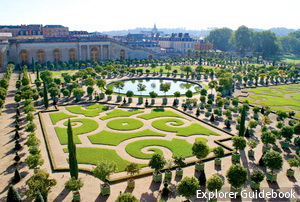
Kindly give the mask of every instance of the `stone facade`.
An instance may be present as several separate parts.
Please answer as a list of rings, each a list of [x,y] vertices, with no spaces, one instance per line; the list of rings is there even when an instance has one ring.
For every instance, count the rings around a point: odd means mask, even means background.
[[[13,62],[16,64],[30,64],[32,59],[43,64],[48,61],[53,62],[66,61],[64,62],[73,61],[79,61],[86,60],[97,61],[109,59],[111,60],[124,59],[138,59],[159,58],[159,56],[156,52],[142,48],[132,47],[123,44],[114,40],[107,38],[58,38],[56,39],[42,39],[20,40],[16,40],[0,41],[0,63],[1,71],[3,71],[4,67],[7,62]]]

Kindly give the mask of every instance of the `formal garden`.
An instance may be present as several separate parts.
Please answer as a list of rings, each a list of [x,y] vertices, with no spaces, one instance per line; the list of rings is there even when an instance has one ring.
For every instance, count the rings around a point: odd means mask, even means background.
[[[29,153],[24,160],[29,169],[35,170],[25,194],[29,197],[46,199],[50,190],[58,181],[49,178],[49,173],[39,170],[44,163],[39,147],[42,140],[38,139],[35,132],[39,126],[35,120],[36,112],[51,164],[54,171],[69,172],[71,177],[65,184],[66,189],[73,192],[74,201],[80,200],[79,190],[84,186],[77,172],[86,173],[100,179],[101,195],[105,196],[115,192],[114,187],[126,180],[126,187],[135,190],[135,182],[140,178],[151,176],[153,183],[163,182],[163,187],[157,189],[160,196],[169,197],[173,194],[188,198],[194,197],[199,185],[205,185],[208,191],[221,190],[224,184],[236,193],[240,193],[242,188],[249,187],[259,189],[261,185],[267,186],[266,179],[270,184],[271,189],[276,182],[291,183],[299,174],[298,170],[300,145],[299,103],[299,89],[297,68],[274,63],[256,64],[241,60],[233,61],[228,58],[216,58],[212,59],[200,57],[198,61],[192,58],[182,61],[171,60],[155,61],[131,61],[100,63],[82,62],[78,64],[41,66],[37,63],[30,74],[24,65],[15,85],[17,90],[14,96],[16,111],[14,126],[15,175],[13,181],[17,183],[22,180],[18,167],[21,158],[18,152],[22,150],[20,131],[26,134],[26,143]],[[125,92],[120,92],[126,85],[124,81],[145,79],[147,83],[150,78],[158,78],[159,91],[164,92],[159,96],[156,90],[150,90],[143,94],[146,89],[154,86],[147,86],[138,81],[134,83],[133,87]],[[42,194],[37,191],[37,182],[41,176],[49,183]],[[167,79],[185,81],[180,92],[173,89],[176,85],[163,81]],[[171,190],[173,178],[177,180],[175,189]],[[199,88],[190,89],[191,83],[196,84]],[[6,80],[0,84],[7,89]],[[3,99],[6,92],[3,87]]]

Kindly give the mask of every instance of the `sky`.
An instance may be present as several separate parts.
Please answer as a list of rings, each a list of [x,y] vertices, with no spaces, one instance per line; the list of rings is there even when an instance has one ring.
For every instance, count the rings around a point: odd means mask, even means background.
[[[235,30],[242,25],[252,28],[268,29],[274,27],[283,27],[296,29],[300,28],[299,14],[300,10],[300,0],[196,0],[153,0],[149,1],[141,0],[0,0],[0,25],[41,24],[45,25],[50,24],[58,24],[69,27],[69,31],[76,30],[85,30],[90,32],[97,31],[125,30],[139,27],[146,28],[152,28],[155,22],[158,28],[183,28],[195,30],[199,30],[214,27],[228,27]]]

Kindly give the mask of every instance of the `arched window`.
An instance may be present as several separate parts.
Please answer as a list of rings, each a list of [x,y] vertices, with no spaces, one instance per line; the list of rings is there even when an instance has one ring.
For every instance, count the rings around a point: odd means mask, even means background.
[[[37,51],[38,61],[40,64],[44,64],[45,62],[45,51],[40,49]]]
[[[152,55],[149,55],[148,57],[148,61],[149,59],[150,61],[153,59]]]
[[[3,55],[0,51],[0,71],[3,71],[3,65],[4,67],[3,62]]]
[[[54,62],[57,63],[60,61],[60,50],[59,49],[55,49],[53,52],[54,58]]]
[[[91,60],[93,61],[97,61],[100,59],[98,57],[99,53],[98,49],[95,47],[93,47],[90,52]]]
[[[121,60],[125,60],[125,50],[122,49],[120,52],[120,58]]]
[[[28,63],[28,54],[27,50],[21,50],[20,53],[20,59],[21,63]]]
[[[70,49],[69,52],[69,60],[71,61],[75,61],[76,59],[76,53],[75,49]]]

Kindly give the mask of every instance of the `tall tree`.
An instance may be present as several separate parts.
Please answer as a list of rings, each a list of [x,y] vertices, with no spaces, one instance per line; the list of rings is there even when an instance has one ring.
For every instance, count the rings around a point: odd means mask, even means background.
[[[68,120],[68,126],[67,130],[68,138],[68,142],[69,160],[69,166],[71,178],[74,177],[76,179],[78,179],[78,166],[76,154],[76,146],[73,139],[73,133],[71,123],[69,118]]]
[[[43,86],[44,86],[43,90],[44,94],[44,105],[46,109],[49,107],[49,101],[48,96],[47,87],[45,82],[43,82]]]
[[[279,49],[279,42],[275,34],[276,33],[274,33],[270,31],[264,31],[260,32],[255,32],[254,36],[253,34],[254,48],[255,52],[260,52],[262,55],[263,59],[276,55]]]
[[[252,50],[253,44],[253,30],[243,25],[244,26],[240,26],[232,35],[230,39],[230,43],[234,46],[237,51],[239,51],[243,56],[247,51]]]
[[[10,202],[20,202],[22,201],[18,191],[11,185],[10,185],[7,196],[7,200],[5,201]]]
[[[35,73],[35,65],[33,57],[32,58],[32,65],[31,63],[32,67],[33,73]]]
[[[243,108],[241,114],[241,119],[239,131],[239,136],[244,136],[245,131],[245,127],[246,113],[246,107],[244,103]]]
[[[212,30],[206,38],[209,42],[213,43],[215,49],[218,49],[224,51],[229,51],[231,48],[232,47],[230,43],[229,42],[231,35],[234,32],[230,29],[225,27],[224,28],[216,29]]]

